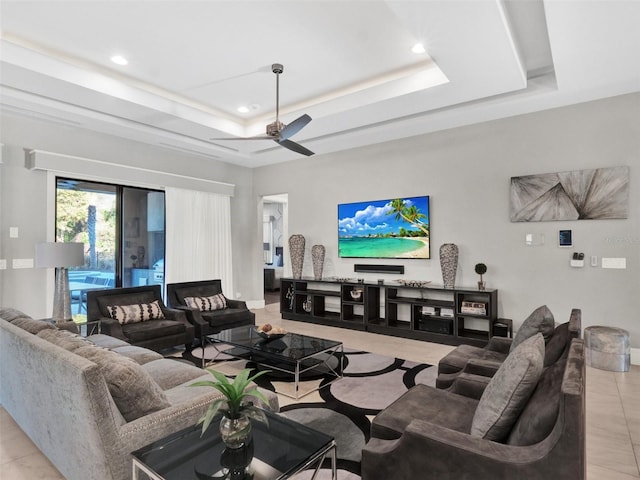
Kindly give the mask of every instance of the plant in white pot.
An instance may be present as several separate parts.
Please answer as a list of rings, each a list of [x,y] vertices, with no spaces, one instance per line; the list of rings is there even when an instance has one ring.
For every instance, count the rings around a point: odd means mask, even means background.
[[[251,382],[269,371],[262,371],[253,376],[249,377],[250,369],[244,369],[238,374],[233,382],[220,372],[212,369],[206,369],[215,377],[216,381],[203,381],[195,382],[190,386],[208,386],[216,389],[222,393],[223,397],[213,401],[204,415],[199,419],[198,424],[202,423],[202,435],[205,432],[218,412],[222,413],[222,418],[220,422],[220,431],[223,442],[229,448],[239,448],[243,446],[251,430],[251,418],[255,419],[264,423],[269,423],[263,410],[253,404],[247,397],[255,397],[268,405],[268,401],[264,396]]]

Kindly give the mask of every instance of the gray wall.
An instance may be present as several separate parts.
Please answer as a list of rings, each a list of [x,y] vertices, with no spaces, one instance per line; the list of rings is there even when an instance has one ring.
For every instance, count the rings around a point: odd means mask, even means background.
[[[325,275],[354,276],[353,261],[337,257],[337,203],[427,194],[431,196],[432,260],[385,261],[406,266],[405,279],[422,279],[442,283],[437,250],[442,243],[458,243],[461,254],[457,285],[474,286],[477,279],[472,267],[479,262],[487,263],[487,287],[499,289],[499,315],[514,319],[516,326],[538,305],[547,303],[560,323],[567,320],[571,307],[583,309],[583,326],[598,324],[622,326],[631,332],[633,347],[640,346],[640,310],[637,296],[640,291],[640,93],[430,134],[398,141],[251,170],[211,160],[189,156],[114,137],[7,115],[2,117],[0,143],[4,143],[4,162],[0,167],[0,258],[33,258],[34,244],[46,238],[46,174],[25,170],[23,147],[131,165],[152,166],[166,171],[191,174],[236,185],[236,194],[231,203],[235,288],[245,300],[262,300],[262,195],[289,193],[289,233],[303,233],[307,239],[306,275],[311,275],[310,247],[314,244],[325,244],[327,251]],[[627,220],[526,223],[509,222],[508,188],[510,176],[612,166],[631,166],[630,214]],[[17,270],[0,270],[0,304],[19,308],[36,317],[46,315],[45,272],[33,269]],[[568,267],[571,252],[577,250],[589,256],[627,257],[627,270],[605,270],[588,266],[578,270]],[[575,248],[569,250],[556,247],[556,234],[561,227],[574,230]],[[525,233],[544,234],[546,242],[543,246],[526,247]],[[20,226],[19,239],[9,239],[9,226]],[[357,275],[372,278],[399,278],[393,275]]]
[[[119,138],[71,127],[62,126],[3,114],[0,132],[0,143],[4,143],[3,162],[0,166],[0,258],[7,259],[9,269],[0,271],[0,304],[17,308],[35,317],[44,317],[51,308],[47,303],[45,292],[47,282],[46,271],[35,269],[11,269],[11,260],[15,258],[33,258],[35,243],[47,240],[47,205],[52,210],[52,198],[47,198],[47,173],[42,171],[30,171],[24,167],[24,149],[35,149],[132,166],[137,166],[235,184],[235,194],[231,201],[234,276],[235,292],[226,294],[234,296],[239,293],[243,298],[255,298],[256,283],[251,273],[261,256],[254,260],[246,252],[254,250],[257,227],[255,219],[256,204],[252,199],[252,173],[250,169],[200,157],[191,156]],[[18,239],[9,238],[10,226],[19,226],[20,235]]]
[[[632,347],[640,345],[640,113],[640,94],[634,94],[465,127],[359,149],[255,169],[255,196],[286,192],[289,196],[289,233],[302,233],[306,238],[306,256],[303,275],[312,276],[310,249],[314,243],[326,246],[325,276],[338,276],[397,279],[397,275],[355,274],[353,263],[405,264],[405,279],[419,279],[442,283],[438,254],[440,244],[452,242],[459,246],[460,254],[456,285],[475,286],[478,278],[473,269],[477,262],[487,263],[486,286],[499,289],[499,316],[513,319],[516,327],[539,305],[547,304],[559,323],[567,321],[572,307],[583,309],[583,327],[596,324],[620,326],[631,331]],[[631,166],[629,218],[622,220],[597,220],[526,223],[511,223],[509,219],[509,180],[513,176],[595,168],[620,165]],[[432,260],[357,261],[337,258],[337,203],[426,195],[431,197]],[[627,270],[612,270],[592,267],[570,268],[569,261],[573,251],[584,252],[586,257],[627,257]],[[557,230],[569,228],[574,232],[574,249],[562,249],[557,246]],[[525,246],[526,233],[544,235],[545,245]]]

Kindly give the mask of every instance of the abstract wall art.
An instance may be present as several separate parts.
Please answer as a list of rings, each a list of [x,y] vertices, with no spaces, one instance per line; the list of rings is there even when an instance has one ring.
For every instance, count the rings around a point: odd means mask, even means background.
[[[512,177],[510,188],[510,217],[512,222],[530,222],[596,219],[622,219],[628,217],[629,181],[629,166],[604,168]]]

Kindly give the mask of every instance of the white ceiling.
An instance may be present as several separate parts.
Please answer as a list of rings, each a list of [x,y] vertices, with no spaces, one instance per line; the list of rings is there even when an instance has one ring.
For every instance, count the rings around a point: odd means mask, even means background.
[[[0,106],[7,114],[33,117],[94,130],[253,168],[303,157],[268,140],[240,141],[215,140],[211,138],[238,138],[263,134],[265,125],[275,120],[275,76],[271,71],[271,63],[285,64],[280,80],[280,119],[286,124],[306,112],[314,119],[292,139],[319,155],[443,129],[636,91],[640,91],[640,0],[415,0],[411,1],[355,0],[351,1],[291,0],[107,1],[93,0],[59,1],[3,0],[0,4]],[[116,53],[129,58],[128,66],[114,65],[109,58]],[[416,55],[409,50],[417,41],[424,44],[428,52]],[[249,113],[241,114],[235,109],[242,104],[250,107]]]

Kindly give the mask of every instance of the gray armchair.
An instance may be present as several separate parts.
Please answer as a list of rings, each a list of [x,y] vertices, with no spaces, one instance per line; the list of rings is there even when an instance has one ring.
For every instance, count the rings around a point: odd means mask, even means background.
[[[194,326],[187,320],[185,312],[177,309],[166,308],[162,299],[160,284],[135,287],[98,290],[87,291],[87,317],[88,321],[100,320],[100,327],[102,333],[118,338],[134,345],[151,349],[157,351],[178,345],[184,345],[187,349],[192,347],[194,336]],[[141,321],[132,321],[122,322],[112,316],[113,307],[129,307],[135,305],[142,308],[157,301],[164,318],[157,318]]]
[[[209,297],[223,293],[220,279],[167,284],[167,302],[170,307],[185,311],[188,321],[194,325],[197,338],[203,342],[206,335],[217,333],[223,330],[242,326],[255,325],[255,314],[248,309],[245,301],[233,300],[225,297],[226,308],[214,310],[202,310],[188,306],[184,298],[191,297]]]
[[[583,480],[586,474],[585,433],[585,372],[584,347],[582,339],[573,339],[567,356],[544,370],[514,425],[502,440],[493,440],[472,434],[474,417],[480,401],[456,393],[455,382],[452,392],[419,385],[410,390],[373,420],[371,438],[363,450],[362,459],[362,480],[410,480],[419,479],[457,480],[486,478],[499,479],[544,479],[557,478]]]

